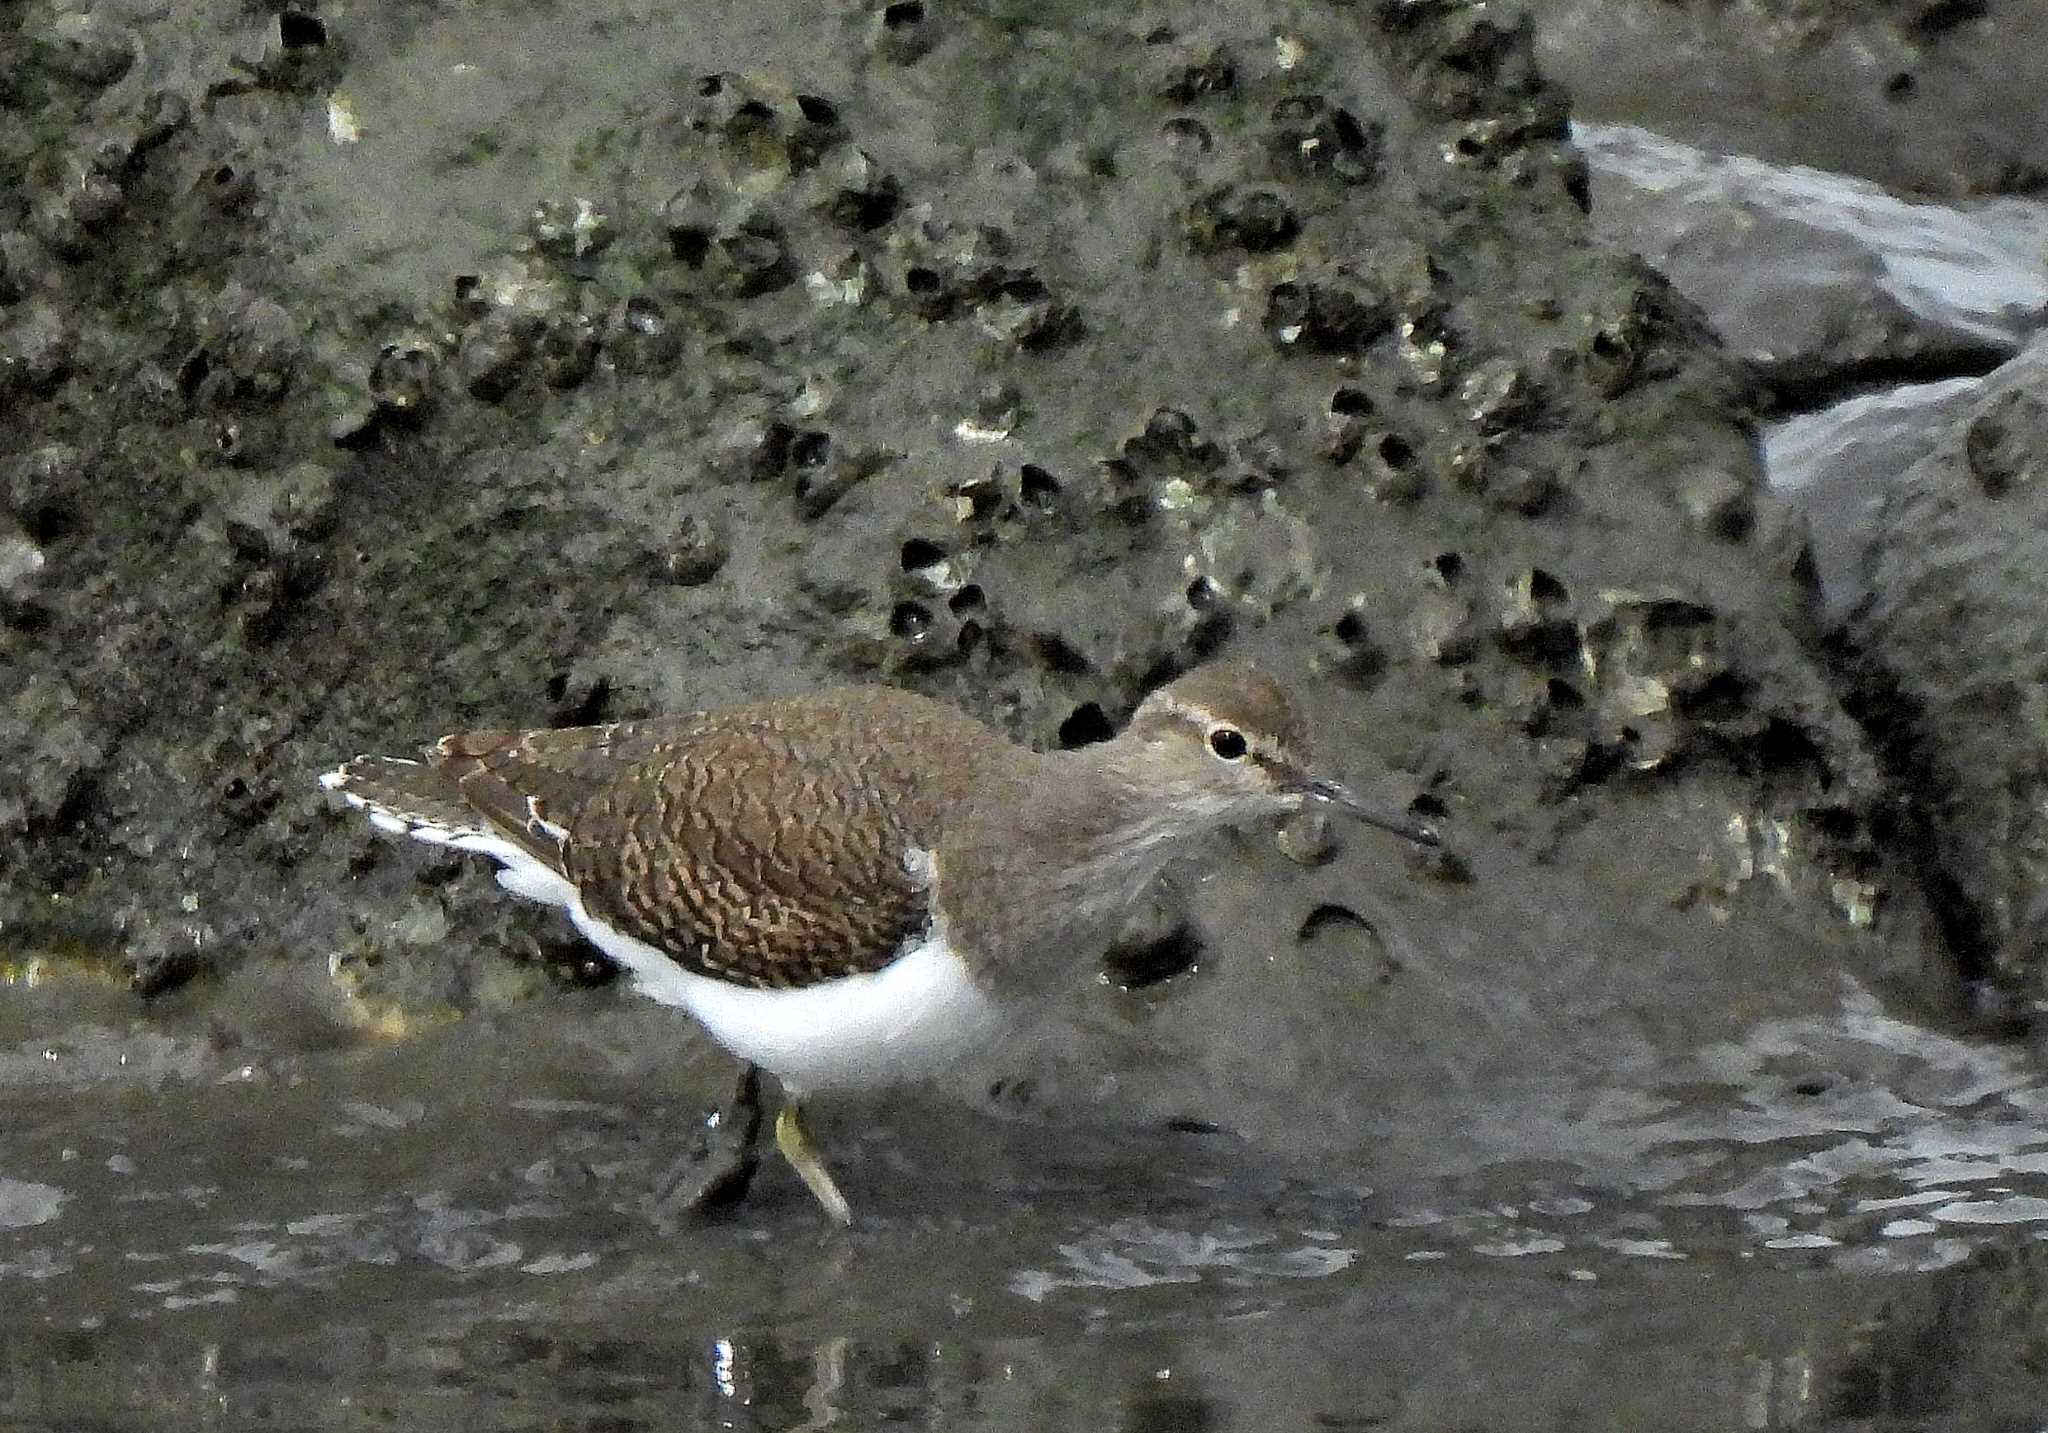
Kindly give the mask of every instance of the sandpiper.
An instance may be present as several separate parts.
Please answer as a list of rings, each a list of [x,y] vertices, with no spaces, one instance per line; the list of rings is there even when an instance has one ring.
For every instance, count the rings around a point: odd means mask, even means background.
[[[1311,761],[1305,727],[1288,692],[1255,667],[1219,662],[1192,670],[1146,697],[1120,736],[1073,751],[1040,754],[947,705],[897,688],[856,687],[693,714],[566,729],[464,732],[441,738],[420,760],[363,755],[320,779],[383,830],[496,858],[505,889],[560,908],[646,997],[685,1009],[736,1057],[777,1075],[786,1095],[775,1122],[776,1145],[831,1217],[849,1224],[850,1211],[803,1124],[802,1101],[817,1093],[882,1087],[939,1073],[1081,978],[1166,863],[1210,832],[1321,803],[1423,845],[1437,842],[1429,829],[1374,812]]]

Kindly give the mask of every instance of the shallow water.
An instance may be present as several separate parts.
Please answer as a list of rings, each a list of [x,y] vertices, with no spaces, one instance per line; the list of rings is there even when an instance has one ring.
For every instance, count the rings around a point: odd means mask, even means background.
[[[0,1419],[330,1428],[450,1421],[517,1427],[1108,1426],[1126,1428],[1848,1427],[1877,1416],[1985,1428],[2041,1390],[2006,1362],[2042,1312],[2035,1271],[2048,1230],[2048,1087],[2014,1050],[1930,1031],[1849,984],[1833,1013],[1757,1022],[1742,1040],[1705,1044],[1646,1084],[1459,1092],[1467,1122],[1440,1168],[1382,1165],[1370,1151],[1302,1163],[1238,1138],[1119,1124],[1112,1111],[1057,1125],[921,1099],[822,1109],[818,1128],[862,1217],[850,1233],[829,1228],[788,1173],[770,1162],[745,1205],[663,1238],[635,1212],[657,1169],[725,1073],[713,1054],[646,1050],[672,1026],[607,995],[511,1019],[469,1021],[401,1041],[228,1040],[197,998],[137,1017],[121,996],[75,988],[15,992],[0,1015],[0,1295],[11,1312],[0,1356]]]

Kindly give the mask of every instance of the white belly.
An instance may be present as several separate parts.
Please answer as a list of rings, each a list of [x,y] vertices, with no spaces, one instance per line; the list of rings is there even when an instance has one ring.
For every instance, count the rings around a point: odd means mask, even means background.
[[[930,939],[882,969],[800,989],[760,989],[737,985],[692,972],[661,951],[612,928],[586,913],[579,900],[569,911],[579,928],[631,977],[638,992],[662,1003],[686,1008],[732,1054],[772,1072],[794,1093],[875,1088],[938,1074],[990,1041],[999,1027],[998,1006],[974,982],[965,964],[940,939]]]

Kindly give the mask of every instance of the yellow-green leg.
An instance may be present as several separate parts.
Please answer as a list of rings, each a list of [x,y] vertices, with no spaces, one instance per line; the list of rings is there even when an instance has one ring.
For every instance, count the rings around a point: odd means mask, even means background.
[[[779,1110],[775,1123],[775,1139],[777,1148],[830,1216],[841,1225],[850,1225],[852,1221],[850,1206],[837,1187],[803,1121],[800,1104],[788,1101]]]

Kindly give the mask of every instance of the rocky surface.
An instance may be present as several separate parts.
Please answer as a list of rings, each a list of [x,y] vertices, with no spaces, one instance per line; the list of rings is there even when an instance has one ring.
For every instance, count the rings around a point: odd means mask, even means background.
[[[1961,414],[1940,430],[1936,446],[1885,492],[1867,565],[1868,596],[1849,621],[1848,635],[1863,665],[1860,701],[1888,740],[1944,894],[1950,937],[1971,968],[2040,1000],[2048,945],[2048,909],[2042,895],[2048,864],[2048,826],[2044,826],[2043,773],[2048,772],[2042,662],[2048,647],[2048,406],[2042,399],[2048,352],[2039,342],[1991,376]]]
[[[2040,966],[2027,923],[2040,886],[2025,814],[2034,764],[2025,725],[1986,693],[2026,693],[2034,684],[2038,594],[2028,583],[2030,517],[1990,490],[2024,499],[2025,484],[1970,478],[1970,463],[2025,467],[2030,425],[2023,394],[2040,363],[2033,350],[2013,358],[2040,330],[2048,271],[2041,262],[2039,203],[2015,198],[1953,206],[1911,201],[1837,174],[1779,168],[1745,156],[1714,156],[1623,125],[1584,123],[1600,228],[1614,242],[1648,252],[1744,357],[1782,416],[1764,434],[1772,486],[1809,515],[1830,623],[1857,610],[1841,640],[1860,668],[1856,701],[1895,770],[1905,843],[1920,843],[1946,929],[1966,968],[2031,1002]],[[1941,109],[1920,158],[1969,132],[1967,119]],[[2025,18],[2000,12],[1962,27],[1991,34]]]
[[[917,684],[1044,746],[1100,736],[1163,676],[1227,648],[1302,682],[1335,764],[1446,826],[1457,859],[1410,870],[1367,835],[1310,869],[1244,847],[1166,921],[1173,938],[1115,971],[1125,1004],[1083,994],[1004,1096],[1252,1133],[1279,1149],[1340,1152],[1432,1127],[1446,1090],[1596,1069],[1654,1071],[1753,1014],[1830,1006],[1842,970],[1940,995],[1948,969],[1882,839],[1887,787],[1815,658],[1813,577],[1798,524],[1758,486],[1746,375],[1657,273],[1587,242],[1587,177],[1523,26],[1476,7],[1429,5],[1197,19],[1167,11],[1018,36],[969,17],[892,6],[851,25],[796,6],[777,25],[700,17],[703,63],[650,59],[593,19],[576,33],[607,80],[510,113],[488,81],[516,89],[547,28],[489,47],[467,17],[426,30],[283,9],[209,53],[203,17],[136,14],[118,26],[134,62],[81,75],[52,59],[57,11],[21,12],[10,146],[24,198],[8,235],[6,509],[17,552],[6,720],[30,779],[2,805],[22,854],[0,871],[0,925],[15,948],[120,962],[139,991],[218,991],[278,962],[330,973],[332,1024],[386,1034],[604,979],[607,969],[557,921],[508,901],[476,862],[397,848],[325,806],[311,779],[335,758],[477,724],[570,724],[870,678]],[[813,63],[792,69],[775,35],[806,34]]]
[[[1952,378],[1881,389],[1775,422],[1764,430],[1762,448],[1772,487],[1808,515],[1812,533],[1812,551],[1830,625],[1838,622],[1870,595],[1871,548],[1878,536],[1886,497],[1904,473],[1946,440],[1949,426],[1979,396],[1980,378]]]
[[[1573,132],[1591,167],[1595,233],[1614,246],[1639,252],[1708,312],[1715,329],[1762,383],[1772,408],[1805,412],[1849,394],[1926,378],[1981,374],[2017,351],[2048,309],[2048,272],[2041,260],[2048,219],[2032,200],[2007,199],[1961,207],[1907,201],[1871,183],[1817,170],[1776,166],[1750,157],[1710,153],[1631,126],[1581,121]]]
[[[1873,4],[1819,0],[1715,0],[1689,7],[1625,0],[1535,0],[1544,69],[1571,90],[1582,116],[1626,122],[1701,148],[1874,180],[1897,193],[1945,196],[2040,193],[2048,160],[2042,149],[2044,36],[2048,18],[2036,5],[1988,0],[1910,0]]]

